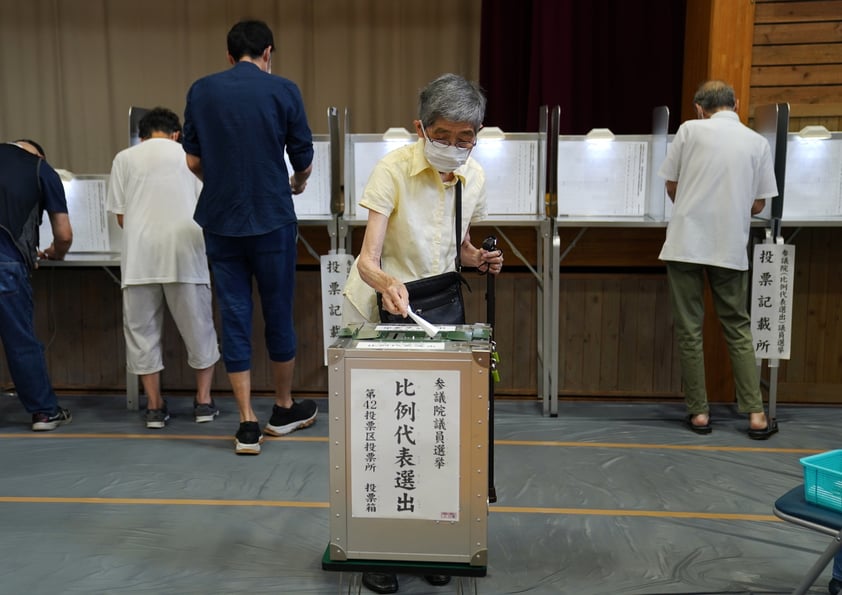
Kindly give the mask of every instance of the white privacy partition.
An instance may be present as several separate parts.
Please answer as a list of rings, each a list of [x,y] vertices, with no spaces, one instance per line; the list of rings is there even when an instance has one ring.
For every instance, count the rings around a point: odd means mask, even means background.
[[[351,222],[358,221],[366,222],[367,216],[367,210],[359,206],[359,201],[369,177],[376,164],[388,153],[402,146],[413,143],[417,140],[417,136],[402,128],[391,128],[384,134],[346,134],[345,139],[346,152],[345,163],[345,218]]]
[[[541,159],[543,136],[536,133],[504,133],[498,128],[486,128],[480,132],[476,146],[470,155],[483,166],[486,178],[487,208],[489,218],[505,225],[507,221],[522,217],[543,219],[543,193],[544,167]]]
[[[586,135],[576,136],[560,136],[558,146],[558,224],[562,226],[597,223],[637,226],[642,225],[663,225],[667,201],[662,182],[658,184],[655,175],[666,154],[666,135],[631,135],[590,138]]]
[[[835,226],[842,225],[842,132],[829,133],[829,138],[803,138],[797,133],[788,133],[787,140],[785,194],[782,221],[784,225],[809,226]]]
[[[303,192],[298,195],[293,195],[294,208],[300,223],[312,222],[326,223],[332,220],[331,207],[331,151],[330,140],[327,135],[313,135],[314,156],[312,164],[312,173]],[[285,160],[288,171],[292,176],[293,170],[288,154],[284,153]]]
[[[117,224],[115,218],[107,213],[106,202],[108,175],[78,175],[67,181],[62,181],[66,197],[69,218],[73,229],[73,241],[68,258],[85,255],[88,259],[99,258],[109,261],[114,260],[119,261],[121,230]],[[39,245],[42,250],[50,245],[53,239],[52,229],[46,212],[39,228],[40,241]]]
[[[533,222],[537,215],[543,218],[543,164],[540,158],[542,136],[536,133],[504,133],[498,129],[491,128],[482,130],[470,156],[482,165],[486,176],[487,207],[490,220],[504,222],[509,216],[515,221],[525,218]],[[367,211],[358,204],[370,175],[378,161],[388,153],[402,146],[416,142],[418,138],[404,129],[392,128],[384,134],[354,134],[346,135],[345,185],[346,189],[346,217],[352,221],[366,221]]]

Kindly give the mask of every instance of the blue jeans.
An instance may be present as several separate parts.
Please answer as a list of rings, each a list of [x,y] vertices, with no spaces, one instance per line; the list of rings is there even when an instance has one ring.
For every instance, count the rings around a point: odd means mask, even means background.
[[[0,337],[5,351],[8,368],[18,396],[27,412],[54,414],[58,409],[57,398],[52,388],[47,369],[43,346],[36,336],[34,325],[34,309],[33,294],[26,267],[22,262],[8,260],[0,254]]]
[[[838,580],[842,580],[842,550],[835,555],[832,568],[832,577]]]
[[[297,238],[297,224],[291,224],[265,234],[254,236],[222,236],[208,232],[204,233],[206,250],[213,277],[213,285],[219,306],[222,328],[222,353],[227,373],[243,372],[251,368],[252,298],[252,279],[256,280],[264,318],[264,336],[270,360],[274,362],[286,362],[295,358],[297,341],[293,321],[293,309]]]

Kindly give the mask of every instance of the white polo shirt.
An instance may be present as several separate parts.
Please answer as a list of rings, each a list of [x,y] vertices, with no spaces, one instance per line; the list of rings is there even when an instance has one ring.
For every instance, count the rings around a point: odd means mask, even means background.
[[[675,201],[660,259],[716,266],[738,270],[749,269],[747,249],[751,218],[751,208],[755,199],[770,199],[778,194],[769,144],[764,137],[742,124],[734,111],[722,110],[705,119],[687,121],[680,126],[658,174],[669,181],[677,182]]]
[[[446,185],[424,156],[424,139],[419,139],[416,143],[399,148],[387,154],[375,167],[370,176],[359,205],[389,217],[381,254],[381,269],[402,282],[406,282],[454,270],[456,252],[470,224],[487,218],[485,181],[485,174],[480,164],[471,158],[454,172],[462,183],[462,230],[457,242],[455,235],[455,181]],[[344,295],[368,320],[374,322],[379,320],[375,291],[360,278],[355,260],[345,286]]]

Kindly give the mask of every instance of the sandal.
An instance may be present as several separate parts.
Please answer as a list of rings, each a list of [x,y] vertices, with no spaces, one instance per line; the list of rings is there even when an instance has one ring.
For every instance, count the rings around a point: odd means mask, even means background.
[[[774,434],[778,432],[778,426],[776,420],[767,420],[767,427],[760,429],[756,429],[748,428],[748,437],[755,440],[763,440],[767,439]]]
[[[686,425],[694,432],[698,434],[709,434],[712,432],[712,428],[709,417],[708,423],[704,425],[699,425],[693,424],[692,419],[700,414],[689,414],[686,418]]]

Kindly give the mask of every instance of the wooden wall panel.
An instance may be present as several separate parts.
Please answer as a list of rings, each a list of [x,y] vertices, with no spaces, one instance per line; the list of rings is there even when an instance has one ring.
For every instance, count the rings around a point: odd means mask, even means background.
[[[677,395],[678,387],[672,374],[662,372],[675,367],[667,310],[663,308],[665,279],[653,274],[641,279],[634,275],[569,275],[562,279],[562,355],[559,362],[563,380],[561,393],[581,395]],[[122,392],[125,388],[125,352],[123,340],[119,288],[102,270],[57,268],[38,272],[35,279],[37,332],[47,346],[48,363],[54,384],[59,391]],[[501,381],[494,391],[503,396],[535,397],[537,389],[536,367],[537,355],[537,281],[531,273],[513,271],[496,279],[497,324],[495,334],[501,358]],[[295,383],[296,392],[327,392],[327,377],[322,355],[321,323],[320,298],[319,271],[300,270],[297,279],[296,319],[299,342]],[[165,370],[161,373],[164,392],[188,392],[195,389],[194,372],[186,365],[186,353],[173,323],[167,315],[164,333]],[[253,338],[254,348],[253,386],[256,393],[271,393],[271,375],[263,346],[261,308],[255,305]],[[469,320],[486,321],[487,279],[470,272],[466,274],[473,291],[466,293]],[[221,361],[214,374],[214,393],[231,394]],[[6,368],[0,365],[0,382],[4,387],[10,384]],[[52,316],[52,311],[65,313],[60,317]]]
[[[681,398],[679,366],[672,333],[672,321],[669,308],[665,307],[668,300],[665,274],[623,274],[603,273],[583,274],[562,272],[560,289],[559,360],[559,393],[565,396],[608,396],[615,398],[662,397]]]
[[[794,281],[793,324],[790,360],[781,362],[779,377],[779,393],[782,400],[794,402],[842,402],[842,248],[837,240],[838,230],[825,228],[800,229],[791,242],[796,245],[796,267]],[[788,237],[793,230],[784,230],[784,237]]]
[[[59,390],[96,390],[100,387],[125,386],[125,345],[122,338],[122,309],[118,284],[102,269],[72,269],[46,266],[33,274],[36,331],[45,348],[45,354],[52,381]],[[0,364],[0,385],[8,387],[11,383],[4,358]]]
[[[614,269],[585,273],[566,267],[561,272],[559,314],[559,394],[565,397],[610,398],[681,398],[680,367],[673,334],[666,278],[663,273],[617,273]],[[51,268],[35,272],[36,327],[47,348],[48,365],[57,390],[116,393],[124,391],[125,355],[118,285],[101,269]],[[831,228],[800,229],[792,241],[797,246],[793,312],[792,359],[780,363],[779,402],[842,403],[842,250]],[[536,364],[537,358],[537,280],[531,273],[513,268],[495,281],[497,323],[495,333],[501,357],[501,381],[494,390],[500,397],[535,398],[537,392]],[[328,385],[322,354],[321,320],[319,271],[306,268],[298,271],[295,313],[300,344],[294,385],[297,392],[325,393]],[[184,349],[169,317],[165,329],[165,368],[161,379],[165,392],[189,392],[195,388],[193,371],[186,365]],[[272,393],[271,373],[263,347],[261,310],[258,304],[254,313],[254,389],[257,394]],[[466,294],[469,320],[486,321],[487,278],[467,272],[472,291]],[[230,396],[231,391],[221,362],[214,373],[214,393]],[[0,387],[11,385],[5,364],[0,364]],[[785,238],[794,230],[785,230]]]
[[[756,11],[758,22],[769,23],[795,23],[809,21],[826,21],[837,20],[842,14],[842,1],[838,0],[754,0],[757,6]]]
[[[823,44],[789,45],[781,46],[756,46],[753,55],[753,64],[758,66],[771,65],[826,64],[836,64],[842,61],[842,45],[833,43]]]
[[[821,124],[831,130],[841,130],[842,120],[842,0],[756,0],[755,21],[751,71],[751,106],[785,102],[790,104],[790,131],[797,131],[807,125]]]
[[[754,30],[754,46],[795,44],[804,43],[837,43],[842,42],[842,27],[836,20],[839,15],[833,15],[828,21],[798,23],[792,22],[777,24],[768,24],[768,15],[762,10],[756,16],[756,21],[761,18],[766,19],[767,23],[756,23]]]
[[[601,326],[599,337],[600,343],[599,385],[603,390],[615,391],[619,390],[620,340],[620,326],[621,322],[620,307],[622,297],[622,285],[620,280],[608,278],[602,282],[602,289],[600,298],[602,307]]]
[[[753,97],[758,105],[774,103],[789,103],[791,111],[791,124],[799,122],[800,106],[804,104],[826,105],[842,96],[842,84],[837,85],[803,85],[786,88],[778,87],[771,87],[757,88],[753,90]]]
[[[759,86],[770,85],[801,85],[805,84],[814,85],[834,85],[842,81],[842,64],[829,64],[827,65],[793,66],[755,66],[752,70],[752,80]]]
[[[582,315],[584,308],[584,288],[583,283],[562,278],[560,292],[560,316],[566,322],[563,326],[564,332],[559,335],[559,350],[560,354],[559,369],[559,380],[558,384],[561,394],[576,389],[584,392],[584,379],[583,375],[584,361],[584,341],[585,321]]]
[[[122,309],[119,285],[101,269],[56,267],[37,271],[34,278],[36,331],[44,344],[51,378],[57,390],[113,393],[125,391],[125,347],[122,328]],[[501,357],[501,381],[497,388],[501,393],[536,396],[537,308],[537,281],[531,273],[513,272],[500,277],[495,284],[498,320],[495,336]],[[298,342],[294,387],[297,392],[326,393],[328,387],[323,352],[320,274],[318,270],[298,270],[296,281],[295,319]],[[165,366],[161,378],[164,391],[181,392],[195,390],[195,374],[186,363],[186,352],[171,317],[167,314],[165,318],[163,349]],[[255,294],[252,341],[253,345],[253,388],[256,393],[269,393],[273,390],[270,364],[266,355],[261,308]],[[488,286],[487,278],[467,271],[472,291],[466,293],[467,315],[469,321],[487,321],[486,297]],[[230,387],[221,360],[216,366],[213,388],[215,393],[230,394]],[[11,383],[4,359],[0,365],[0,387],[10,387]],[[220,329],[218,310],[214,311],[216,326]]]

